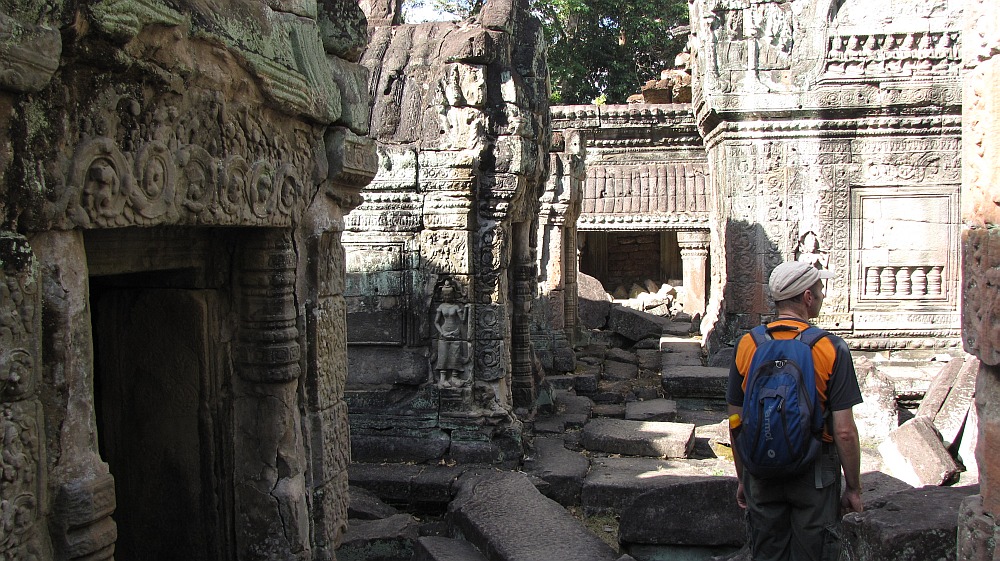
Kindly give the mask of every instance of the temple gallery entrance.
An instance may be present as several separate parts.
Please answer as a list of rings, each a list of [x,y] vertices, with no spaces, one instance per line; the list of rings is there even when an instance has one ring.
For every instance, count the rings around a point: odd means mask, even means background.
[[[231,401],[226,398],[227,347],[219,319],[224,291],[205,286],[204,276],[195,269],[161,270],[153,270],[90,276],[90,296],[94,349],[94,399],[100,456],[108,463],[115,482],[116,508],[113,517],[119,528],[114,557],[120,560],[229,560],[232,549],[232,488],[224,483],[230,461],[224,434],[229,434]],[[104,252],[119,245],[88,239],[88,255],[99,274]]]

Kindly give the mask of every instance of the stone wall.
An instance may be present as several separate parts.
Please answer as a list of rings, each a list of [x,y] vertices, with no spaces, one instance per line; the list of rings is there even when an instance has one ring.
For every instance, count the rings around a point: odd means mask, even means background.
[[[445,457],[459,461],[511,462],[520,459],[520,422],[511,415],[515,409],[530,410],[534,405],[537,381],[530,340],[530,307],[537,294],[537,219],[547,172],[549,133],[547,72],[539,23],[529,14],[525,2],[487,1],[479,15],[466,21],[376,27],[362,63],[371,70],[370,86],[374,99],[370,130],[378,142],[379,172],[365,194],[365,203],[348,217],[344,240],[347,248],[348,274],[346,292],[350,365],[349,390],[353,449],[357,459],[435,461]]]
[[[0,15],[0,145],[0,287],[0,559],[145,558],[330,559],[346,526],[348,442],[344,385],[347,363],[344,318],[343,215],[360,202],[359,190],[376,172],[375,147],[367,140],[369,97],[359,56],[367,40],[363,13],[351,2],[230,1],[222,12],[211,1],[3,2]]]
[[[963,38],[964,85],[963,100],[963,217],[962,246],[963,290],[962,332],[965,350],[980,358],[975,398],[979,429],[976,451],[981,493],[964,500],[960,514],[957,558],[971,560],[995,559],[997,539],[1000,535],[1000,461],[997,454],[1000,436],[1000,335],[997,319],[1000,309],[997,287],[997,272],[1000,265],[1000,207],[1000,62],[1000,10],[990,2],[971,0],[965,3]]]
[[[692,3],[693,105],[708,153],[713,198],[712,283],[714,328],[713,346],[731,343],[741,332],[765,321],[773,309],[764,288],[771,269],[782,260],[800,259],[834,271],[819,324],[845,337],[853,348],[869,350],[919,349],[958,350],[960,271],[955,248],[960,234],[960,6],[956,1],[872,3],[857,1],[815,3],[771,1],[743,4],[704,0]]]

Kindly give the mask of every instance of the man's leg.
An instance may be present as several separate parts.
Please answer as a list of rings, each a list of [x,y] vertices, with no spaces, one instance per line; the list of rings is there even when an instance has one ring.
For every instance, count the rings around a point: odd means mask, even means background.
[[[770,483],[758,480],[748,474],[744,474],[744,485],[747,503],[748,541],[749,540],[753,561],[787,561],[798,558],[789,557],[789,543],[791,539],[791,528],[790,523],[791,505],[786,502],[782,482]]]
[[[823,462],[820,477],[824,488],[816,489],[815,474],[811,480],[796,480],[796,484],[788,489],[788,498],[793,505],[790,515],[792,559],[815,561],[836,561],[839,557],[840,546],[836,527],[839,522],[839,501],[841,488],[839,459],[834,448],[832,453],[824,456],[819,461]]]

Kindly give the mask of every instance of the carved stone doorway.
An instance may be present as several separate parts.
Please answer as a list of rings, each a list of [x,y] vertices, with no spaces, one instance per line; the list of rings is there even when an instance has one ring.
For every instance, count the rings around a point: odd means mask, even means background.
[[[117,524],[116,559],[161,561],[180,559],[212,561],[230,559],[233,548],[231,484],[225,484],[232,447],[224,435],[231,434],[231,400],[227,398],[229,353],[221,319],[230,292],[206,282],[207,257],[212,251],[191,251],[188,263],[176,269],[177,263],[164,264],[163,255],[177,254],[178,245],[193,242],[190,248],[209,248],[207,231],[193,237],[126,232],[124,239],[102,234],[87,237],[88,259],[92,275],[89,280],[94,360],[94,406],[100,456],[107,462],[115,482],[116,508],[112,517]],[[107,267],[112,255],[117,255],[116,268]],[[144,239],[153,245],[133,243]]]
[[[130,559],[163,560],[171,559],[206,560],[221,558],[219,547],[222,537],[219,502],[222,486],[218,484],[217,421],[211,410],[218,409],[218,391],[212,374],[213,340],[209,310],[215,298],[211,291],[98,287],[95,282],[92,303],[95,350],[95,400],[101,457],[108,463],[115,480],[117,507],[113,516],[118,526],[116,558],[126,561]]]

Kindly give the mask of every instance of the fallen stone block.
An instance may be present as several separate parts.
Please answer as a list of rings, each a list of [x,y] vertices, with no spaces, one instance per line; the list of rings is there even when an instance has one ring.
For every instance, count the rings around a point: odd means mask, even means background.
[[[341,545],[336,551],[336,556],[339,561],[393,561],[397,559],[414,558],[414,543],[418,537],[418,521],[410,514],[398,514],[385,519],[374,520],[348,521],[348,527]]]
[[[678,366],[702,366],[702,361],[701,354],[702,350],[700,341],[693,340],[689,337],[665,335],[660,337],[659,346],[661,353],[661,369],[664,368]]]
[[[454,495],[454,485],[470,467],[458,465],[454,466],[400,464],[396,463],[374,464],[353,462],[348,467],[349,484],[368,490],[381,499],[392,504],[427,505],[446,505]]]
[[[610,348],[605,357],[607,361],[614,361],[635,365],[639,362],[637,356],[635,353],[618,348]]]
[[[551,375],[545,377],[545,381],[550,384],[553,389],[560,390],[564,390],[573,389],[575,381],[575,375]]]
[[[591,468],[584,481],[581,496],[581,504],[587,514],[593,514],[610,512],[619,513],[629,505],[637,497],[655,487],[668,485],[680,478],[712,475],[718,470],[716,461],[696,460],[668,460],[649,458],[609,457],[611,458],[591,458]]]
[[[667,458],[686,458],[694,446],[694,424],[684,423],[634,421],[618,419],[599,418],[590,420],[584,427],[581,443],[587,450],[636,456],[643,456]]]
[[[638,379],[639,373],[638,367],[634,364],[612,361],[605,361],[603,379],[614,381],[633,380]]]
[[[365,489],[352,485],[349,489],[349,495],[348,518],[355,520],[373,520],[387,518],[400,513],[397,509],[385,503],[371,492]]]
[[[589,470],[590,461],[580,454],[566,449],[562,439],[553,437],[547,438],[535,437],[533,455],[525,460],[524,471],[529,474],[543,481],[546,485],[540,489],[544,495],[565,506],[579,505],[583,481]]]
[[[941,434],[941,439],[946,447],[951,448],[962,432],[962,428],[969,413],[974,404],[973,399],[976,393],[976,377],[979,372],[979,359],[970,355],[963,361],[947,396],[934,416],[934,426]]]
[[[630,402],[626,404],[624,418],[628,420],[641,421],[658,421],[672,422],[676,420],[677,414],[677,405],[675,401],[664,399],[650,399],[650,400]]]
[[[583,325],[590,329],[603,329],[607,324],[609,315],[612,305],[612,299],[598,279],[578,272],[577,285],[579,309],[579,318]]]
[[[494,475],[463,480],[458,494],[449,506],[448,518],[454,528],[489,559],[507,561],[563,560],[585,561],[614,561],[620,557],[611,547],[588,530],[562,506],[541,494],[531,483],[526,475],[516,472],[500,472]]]
[[[713,546],[725,545],[740,546],[745,542],[743,512],[735,502],[737,479],[733,477],[694,476],[690,477],[676,477],[641,494],[625,507],[620,514],[619,541],[623,544],[643,544]]]
[[[926,487],[898,492],[866,506],[865,512],[850,514],[844,517],[842,539],[844,558],[854,561],[956,560],[957,526],[961,504],[966,498],[979,492],[979,486],[961,487]]]
[[[590,398],[563,391],[558,391],[554,393],[557,410],[564,414],[572,414],[583,415],[589,418],[592,413],[594,403]]]
[[[662,385],[667,397],[672,398],[701,398],[724,399],[728,380],[728,368],[696,366],[669,366],[664,364],[662,375]]]
[[[875,363],[864,357],[859,357],[854,361],[856,373],[864,401],[853,408],[855,418],[859,433],[863,441],[882,442],[891,430],[899,425],[898,407],[896,398],[895,385],[891,379],[879,370]]]
[[[886,471],[891,475],[915,487],[930,485],[936,486],[951,481],[961,470],[948,451],[932,423],[928,417],[916,417],[891,431],[888,436],[878,448]]]
[[[462,540],[438,536],[425,536],[416,540],[414,561],[487,561],[485,557],[469,542]]]
[[[611,309],[609,316],[608,328],[632,341],[638,341],[650,336],[660,336],[671,322],[665,318],[649,314],[619,305],[614,305]]]
[[[620,403],[602,403],[600,404],[595,404],[593,413],[595,417],[605,417],[623,419],[625,418],[626,404]]]
[[[578,395],[589,395],[595,393],[598,389],[600,366],[592,365],[578,370],[573,379],[573,388]]]

